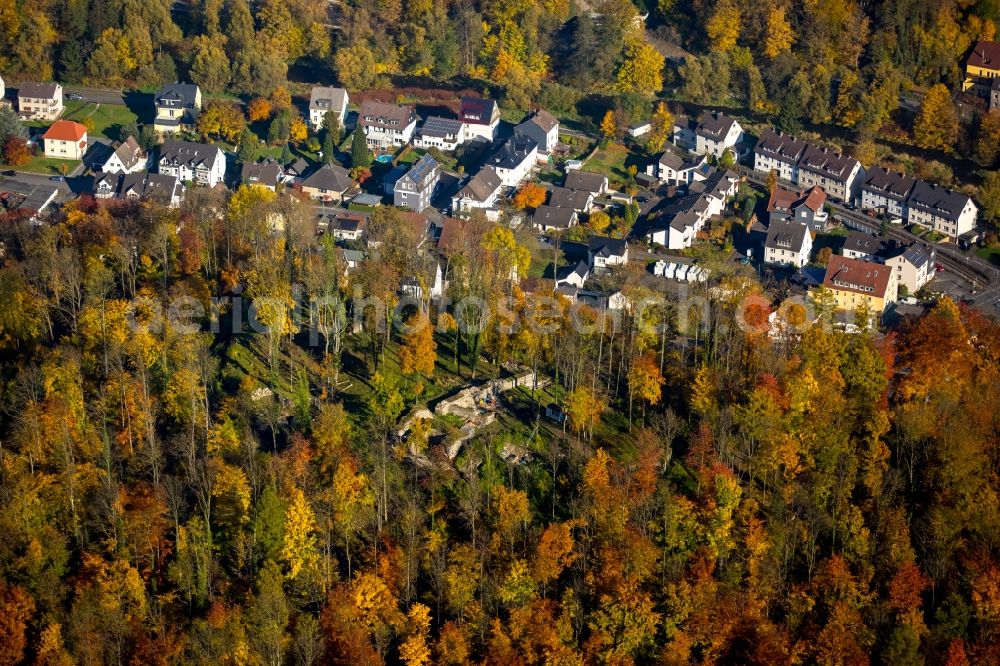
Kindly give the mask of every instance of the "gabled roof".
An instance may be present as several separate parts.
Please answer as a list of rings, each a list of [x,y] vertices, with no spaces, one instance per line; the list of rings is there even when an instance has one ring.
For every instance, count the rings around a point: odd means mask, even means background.
[[[459,120],[433,116],[426,119],[420,129],[421,136],[427,136],[443,138],[453,137],[457,137],[462,129],[463,123]]]
[[[699,117],[693,128],[695,133],[706,138],[714,141],[718,141],[724,138],[728,133],[736,121],[732,118],[718,111],[704,111]]]
[[[56,83],[29,83],[22,83],[18,89],[18,97],[37,99],[51,99],[55,97],[57,91],[60,86]]]
[[[623,257],[627,250],[627,245],[626,240],[600,236],[595,236],[590,238],[588,245],[588,250],[592,255],[605,258],[616,257]]]
[[[329,222],[329,231],[340,231],[346,233],[355,233],[363,231],[369,219],[369,215],[365,213],[350,211],[341,211],[332,216]]]
[[[286,174],[302,177],[310,169],[310,165],[305,159],[301,157],[285,167]]]
[[[916,182],[907,200],[907,205],[922,211],[954,222],[958,219],[962,212],[971,200],[969,196],[921,180]]]
[[[565,180],[565,187],[570,189],[587,191],[596,194],[602,191],[607,184],[607,177],[602,174],[587,171],[575,170],[567,172]]]
[[[414,183],[418,188],[423,189],[431,184],[439,170],[439,166],[435,159],[428,153],[419,158],[402,177]]]
[[[493,117],[498,111],[497,103],[493,100],[469,96],[463,96],[461,99],[458,117],[461,122],[480,125],[490,125]]]
[[[442,229],[437,242],[438,248],[443,251],[449,251],[459,249],[462,242],[468,233],[469,227],[469,222],[458,218],[451,217],[447,217],[443,219]]]
[[[480,202],[484,202],[498,190],[502,184],[501,179],[493,168],[489,166],[483,166],[462,188],[457,195],[458,198],[468,198]]]
[[[786,213],[790,211],[795,203],[799,198],[799,194],[793,191],[777,187],[771,194],[767,206],[768,213],[778,212],[782,212]]]
[[[554,227],[562,229],[567,229],[573,225],[577,218],[577,213],[574,209],[545,205],[540,205],[535,211],[532,218],[532,223],[539,226],[546,227]]]
[[[761,134],[754,151],[782,161],[793,164],[797,163],[808,146],[805,142],[782,132],[767,128]]]
[[[350,177],[348,171],[339,165],[331,164],[325,164],[314,171],[302,181],[302,187],[332,192],[343,193],[350,189],[355,183]]]
[[[358,118],[358,122],[364,126],[386,129],[395,129],[402,130],[416,120],[416,113],[412,107],[385,103],[372,100],[365,100],[360,107]]]
[[[559,126],[559,121],[550,113],[542,109],[537,109],[521,124],[526,124],[531,123],[536,125],[542,129],[546,133]]]
[[[980,67],[989,69],[1000,70],[1000,42],[992,41],[979,41],[975,45],[966,62],[966,66]]]
[[[48,128],[43,137],[44,139],[77,142],[82,140],[87,135],[87,129],[82,124],[67,120],[57,120]]]
[[[864,233],[858,232],[849,232],[844,244],[843,249],[844,253],[851,252],[876,256],[883,248],[884,243],[881,238]]]
[[[804,196],[800,198],[792,204],[792,208],[795,209],[804,206],[816,214],[821,211],[827,199],[827,196],[824,190],[817,185],[809,189]]]
[[[805,168],[812,171],[818,172],[830,178],[844,183],[851,175],[859,164],[858,160],[848,156],[839,154],[827,148],[814,145],[808,145],[803,153],[799,163],[800,168]]]
[[[906,248],[901,254],[896,255],[914,266],[920,268],[934,263],[936,252],[935,248],[927,243],[915,242]]]
[[[495,168],[514,169],[518,167],[530,158],[531,153],[537,149],[537,143],[533,140],[527,137],[519,136],[515,135],[506,141],[486,163]]]
[[[579,211],[585,210],[591,202],[593,196],[591,192],[582,190],[574,190],[562,187],[555,187],[551,192],[548,202],[550,206],[568,208]]]
[[[836,255],[832,255],[829,261],[824,279],[824,285],[832,289],[845,290],[881,298],[885,297],[893,268],[880,264]]]
[[[192,107],[195,103],[198,91],[197,85],[186,83],[174,83],[163,86],[154,96],[154,104],[158,106],[162,105],[169,106],[179,106]]]
[[[145,153],[132,135],[125,140],[113,151],[112,155],[116,156],[126,169],[130,168],[139,162],[140,160],[145,158]]]
[[[103,185],[117,198],[133,197],[138,198],[150,198],[168,203],[174,198],[180,196],[183,191],[183,186],[177,177],[169,175],[141,171],[128,174],[102,174],[96,177],[94,183],[95,192]]]
[[[160,149],[160,164],[165,163],[169,165],[183,165],[193,168],[202,167],[208,169],[212,169],[218,159],[225,160],[224,156],[218,146],[194,142],[174,140],[168,140],[163,143]]]
[[[765,248],[780,249],[789,249],[795,251],[801,251],[808,231],[805,225],[792,221],[781,221],[777,220],[770,223],[765,244]]]
[[[672,169],[679,172],[697,168],[707,163],[707,159],[705,155],[686,154],[678,148],[670,144],[666,144],[664,153],[659,157],[659,163]]]
[[[862,188],[899,201],[904,201],[908,196],[916,182],[914,177],[902,173],[889,171],[880,167],[873,167],[868,174]]]
[[[411,227],[414,237],[417,241],[418,245],[421,244],[427,233],[430,226],[430,220],[425,214],[409,211],[399,210],[398,213],[402,221]]]
[[[283,175],[283,171],[280,165],[275,161],[270,159],[254,163],[243,163],[241,170],[241,182],[245,184],[258,184],[270,187],[275,187],[281,179]]]
[[[328,110],[332,109],[339,110],[343,108],[348,98],[347,91],[343,88],[321,86],[317,86],[312,88],[310,95],[309,109]]]

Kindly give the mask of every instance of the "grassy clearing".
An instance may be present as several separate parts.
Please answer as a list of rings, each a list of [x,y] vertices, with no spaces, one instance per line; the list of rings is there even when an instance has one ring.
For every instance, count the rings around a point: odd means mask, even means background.
[[[983,248],[976,251],[977,256],[989,262],[995,266],[1000,266],[1000,246],[992,246]]]
[[[63,115],[65,119],[81,122],[87,117],[94,123],[93,136],[101,136],[116,141],[121,139],[122,128],[126,125],[138,121],[138,115],[125,105],[97,104],[86,102],[75,102],[67,108]]]
[[[79,161],[40,157],[34,157],[31,161],[26,164],[14,167],[19,171],[48,175],[66,175],[70,173],[79,165]]]
[[[646,159],[644,155],[622,144],[610,144],[598,149],[594,154],[585,164],[585,170],[597,172],[606,175],[612,188],[621,189],[631,181],[627,171],[628,166],[635,166],[638,172],[643,171],[643,163]]]

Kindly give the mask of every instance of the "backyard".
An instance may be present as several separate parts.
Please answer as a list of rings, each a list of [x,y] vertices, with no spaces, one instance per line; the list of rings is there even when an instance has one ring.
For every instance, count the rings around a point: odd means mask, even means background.
[[[611,188],[620,189],[632,183],[632,177],[628,174],[627,167],[634,166],[639,173],[644,170],[647,159],[645,155],[637,150],[633,150],[623,144],[613,143],[599,148],[585,164],[584,169],[607,175]]]
[[[121,131],[124,126],[138,121],[138,115],[125,105],[99,104],[88,102],[79,101],[68,104],[62,118],[82,123],[88,117],[93,123],[93,128],[90,132],[90,136],[98,136],[106,138],[112,141],[122,140]]]

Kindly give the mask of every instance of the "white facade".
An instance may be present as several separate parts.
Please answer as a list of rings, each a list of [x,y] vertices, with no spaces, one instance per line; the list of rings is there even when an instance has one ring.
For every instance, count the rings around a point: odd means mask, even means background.
[[[343,127],[349,102],[347,91],[341,88],[314,87],[311,93],[309,109],[310,115],[310,122],[315,132],[322,127],[327,112],[333,111],[337,113],[340,126]]]
[[[796,163],[792,163],[755,152],[754,161],[754,167],[755,171],[766,173],[777,170],[779,179],[795,184],[798,182],[798,167]]]
[[[812,246],[812,241],[811,234],[806,232],[800,247],[781,247],[769,246],[765,247],[765,255],[764,260],[766,264],[781,265],[789,265],[799,269],[808,264]]]
[[[159,173],[176,176],[182,182],[189,181],[212,187],[224,181],[226,166],[225,157],[221,149],[213,146],[215,153],[214,159],[201,161],[187,161],[179,160],[175,163],[170,161],[165,157],[161,157],[158,168]]]
[[[861,209],[884,210],[887,215],[905,218],[905,203],[897,199],[867,188],[862,188],[861,193]]]

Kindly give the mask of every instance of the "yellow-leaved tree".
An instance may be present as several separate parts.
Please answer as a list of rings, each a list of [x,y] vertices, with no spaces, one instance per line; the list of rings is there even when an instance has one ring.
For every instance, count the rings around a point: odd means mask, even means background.
[[[741,13],[734,0],[721,0],[717,4],[715,10],[706,24],[706,31],[713,49],[720,51],[727,52],[734,48],[741,31]]]
[[[647,95],[652,95],[660,91],[663,87],[663,71],[665,59],[652,45],[638,37],[627,40],[624,50],[624,57],[616,76],[616,88],[622,92],[634,92]]]
[[[291,493],[285,517],[284,537],[281,556],[287,567],[286,578],[295,579],[302,571],[311,569],[316,565],[318,558],[315,548],[316,539],[315,535],[316,529],[315,515],[310,504],[302,490],[298,488],[294,488]]]
[[[767,29],[764,48],[764,54],[768,57],[773,59],[782,53],[789,51],[795,40],[795,33],[786,16],[786,9],[782,7],[775,7],[768,13],[767,24]]]
[[[674,125],[674,116],[667,108],[665,103],[661,101],[657,105],[652,115],[650,123],[651,127],[647,141],[647,146],[650,151],[656,152],[662,149],[672,133]]]
[[[433,328],[426,314],[418,313],[410,318],[406,323],[408,331],[403,338],[403,343],[400,349],[400,367],[402,372],[407,375],[418,374],[428,377],[433,376],[436,359],[436,344],[433,338]]]
[[[954,149],[958,136],[959,123],[956,111],[948,88],[943,84],[937,84],[929,89],[923,99],[920,109],[914,122],[913,133],[917,144],[922,147],[949,151]]]

